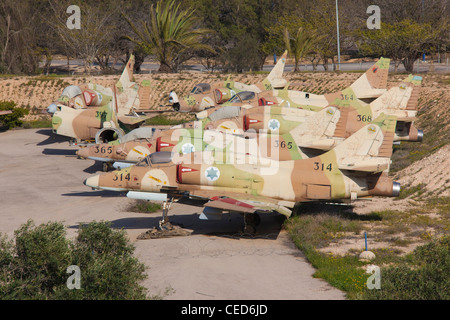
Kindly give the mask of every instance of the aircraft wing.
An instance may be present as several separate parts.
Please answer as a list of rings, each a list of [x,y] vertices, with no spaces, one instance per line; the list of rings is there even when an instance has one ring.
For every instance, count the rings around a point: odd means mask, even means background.
[[[288,217],[292,214],[292,210],[288,207],[293,207],[295,203],[266,198],[260,199],[257,197],[246,195],[239,195],[234,197],[226,196],[216,196],[209,199],[211,200],[203,205],[206,208],[214,209],[222,211],[233,211],[247,213],[255,213],[259,211],[263,211],[270,212],[275,211]]]
[[[231,212],[231,211],[244,213],[269,212],[277,212],[286,216],[287,218],[291,216],[295,202],[286,201],[268,198],[266,197],[243,194],[225,191],[220,195],[217,194],[221,192],[210,190],[197,190],[189,192],[189,199],[207,201],[203,204],[204,210],[201,219],[211,219],[212,216],[216,216],[213,219],[221,217],[224,212]],[[127,196],[134,199],[149,200],[160,200],[163,196],[166,201],[168,194],[172,193],[179,194],[177,188],[170,188],[161,193],[141,192],[143,191],[132,192],[130,191]]]

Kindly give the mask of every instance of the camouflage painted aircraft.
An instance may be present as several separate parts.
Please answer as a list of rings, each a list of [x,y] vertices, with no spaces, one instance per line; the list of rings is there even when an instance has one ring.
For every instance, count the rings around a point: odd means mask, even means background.
[[[186,96],[180,100],[174,91],[171,92],[169,96],[169,102],[175,111],[184,112],[199,112],[212,107],[225,103],[237,93],[245,91],[248,92],[258,93],[277,88],[279,89],[285,87],[288,82],[282,77],[287,55],[287,51],[286,51],[265,79],[261,82],[257,84],[249,85],[242,83],[228,80],[214,83],[213,84],[205,83],[200,83],[195,86],[189,95]]]
[[[151,153],[162,151],[173,151],[184,154],[197,150],[211,150],[250,153],[281,161],[310,158],[333,148],[368,123],[378,123],[390,115],[398,119],[395,132],[390,139],[394,141],[422,141],[423,132],[415,128],[413,122],[416,112],[418,94],[421,84],[421,77],[408,76],[406,79],[369,104],[362,105],[357,101],[336,98],[334,104],[317,112],[304,109],[277,107],[270,108],[258,107],[242,110],[238,107],[224,107],[219,109],[208,118],[149,136],[144,139],[123,143],[117,146],[113,143],[105,144],[83,149],[78,152],[79,157],[110,163],[117,161],[122,169],[128,163],[136,163]],[[243,136],[230,135],[231,133]]]
[[[388,117],[378,124],[366,125],[333,149],[319,156],[301,160],[277,161],[260,158],[256,164],[251,156],[236,155],[235,161],[231,163],[223,161],[223,155],[207,152],[195,152],[180,156],[176,153],[166,152],[153,153],[143,161],[134,166],[120,170],[90,177],[84,181],[85,185],[94,189],[128,192],[127,196],[134,199],[155,200],[164,201],[163,219],[160,224],[163,229],[168,222],[168,211],[173,201],[200,200],[204,208],[201,219],[221,218],[224,212],[238,212],[244,214],[246,231],[253,233],[259,218],[258,213],[277,212],[289,217],[296,202],[319,201],[330,201],[362,198],[372,196],[399,196],[400,185],[387,176],[391,160],[392,142],[388,137],[394,133],[396,122],[395,117]]]
[[[52,130],[57,134],[69,137],[78,142],[89,142],[94,141],[98,143],[115,140],[121,137],[127,132],[141,125],[149,117],[136,114],[136,110],[141,112],[143,104],[148,103],[146,96],[150,91],[150,81],[144,80],[139,86],[133,79],[134,56],[132,54],[119,80],[113,89],[90,83],[79,86],[70,86],[64,89],[60,98],[48,107],[47,111],[52,114]],[[158,113],[162,111],[154,111]]]
[[[196,113],[197,120],[204,118],[222,106],[240,106],[243,108],[252,108],[256,106],[279,106],[303,108],[308,110],[317,111],[333,103],[336,98],[341,97],[357,101],[363,105],[379,97],[386,92],[387,80],[389,69],[390,59],[381,58],[350,86],[345,90],[323,95],[318,95],[302,91],[274,88],[258,92],[249,90],[238,92],[226,102]]]
[[[271,133],[282,135],[290,133],[295,129],[300,130],[307,134],[315,136],[315,140],[325,138],[322,136],[346,138],[366,124],[370,123],[382,114],[396,116],[399,122],[396,133],[395,141],[407,140],[414,141],[422,141],[423,132],[414,128],[413,124],[417,111],[418,99],[422,81],[421,77],[410,75],[397,86],[390,89],[369,104],[361,102],[357,99],[349,99],[346,91],[341,91],[345,94],[337,96],[327,108],[315,109],[286,107],[280,106],[244,108],[237,106],[229,106],[223,107],[210,114],[208,118],[182,125],[186,128],[202,128],[208,130],[212,129],[235,134],[243,134],[248,131]],[[327,110],[324,117],[318,116],[316,112],[323,112]],[[309,117],[313,117],[317,120],[307,123]],[[301,147],[301,143],[296,143]]]

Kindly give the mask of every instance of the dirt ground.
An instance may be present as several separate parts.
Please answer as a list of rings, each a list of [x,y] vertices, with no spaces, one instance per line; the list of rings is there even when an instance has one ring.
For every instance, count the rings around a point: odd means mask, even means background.
[[[239,215],[233,215],[221,221],[202,221],[198,219],[199,208],[175,203],[170,213],[172,223],[179,224],[191,232],[190,236],[145,240],[135,240],[139,234],[158,225],[160,213],[151,214],[135,213],[127,211],[130,200],[122,194],[103,191],[93,191],[82,184],[84,179],[102,169],[92,161],[78,159],[75,155],[76,147],[70,147],[65,140],[53,137],[49,129],[9,130],[0,134],[0,192],[1,196],[0,215],[0,232],[12,238],[16,229],[31,218],[36,225],[52,221],[61,221],[66,225],[69,238],[76,236],[78,224],[93,221],[110,221],[115,228],[124,228],[136,247],[135,253],[139,260],[149,266],[148,277],[144,284],[152,295],[157,295],[166,299],[189,300],[205,299],[244,300],[254,299],[287,300],[330,300],[345,299],[344,293],[332,287],[324,281],[311,277],[315,271],[281,228],[283,220],[280,215],[264,216],[257,238],[239,237],[243,222]]]

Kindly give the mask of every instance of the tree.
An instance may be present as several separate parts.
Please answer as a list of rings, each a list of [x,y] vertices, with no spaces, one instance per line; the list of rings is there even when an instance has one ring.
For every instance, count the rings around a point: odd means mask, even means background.
[[[54,19],[47,21],[52,29],[58,36],[62,45],[59,49],[64,52],[69,56],[74,56],[82,59],[84,63],[85,71],[90,74],[92,64],[97,60],[101,63],[104,62],[100,57],[106,54],[109,58],[109,51],[111,47],[115,24],[110,22],[115,20],[111,17],[119,10],[117,6],[112,7],[107,4],[105,6],[99,5],[90,5],[86,2],[78,1],[77,5],[80,7],[82,14],[82,25],[80,29],[70,29],[66,26],[68,17],[66,12],[69,2],[52,0],[48,0],[54,12]],[[106,63],[103,63],[104,68]]]
[[[40,23],[36,13],[35,15],[34,7],[40,4],[40,2],[26,1],[26,0],[19,2],[11,0],[2,0],[0,3],[0,72],[13,73],[37,73],[40,56],[36,51],[39,28],[37,27]]]
[[[298,67],[300,60],[304,58],[310,54],[316,41],[320,41],[315,31],[306,31],[303,27],[299,27],[293,37],[290,36],[288,28],[284,28],[284,41],[286,48],[290,54],[294,56],[295,66],[293,72],[300,72],[299,67]]]
[[[191,58],[193,51],[200,50],[212,50],[209,46],[202,43],[201,40],[203,36],[212,32],[211,30],[202,28],[196,28],[195,10],[191,8],[184,10],[180,10],[180,4],[176,5],[175,1],[172,0],[163,5],[164,1],[159,1],[156,6],[151,5],[149,16],[149,21],[140,20],[140,26],[135,25],[128,16],[124,14],[126,20],[137,37],[137,39],[127,36],[125,37],[136,44],[149,54],[154,54],[160,65],[159,72],[176,72],[181,63]]]
[[[438,37],[439,30],[433,30],[430,24],[426,23],[419,23],[408,19],[395,23],[382,23],[380,30],[364,30],[359,32],[359,47],[363,54],[375,56],[382,56],[390,58],[395,62],[395,71],[397,71],[398,65],[402,62],[407,72],[413,72],[414,62],[426,51],[434,46]]]

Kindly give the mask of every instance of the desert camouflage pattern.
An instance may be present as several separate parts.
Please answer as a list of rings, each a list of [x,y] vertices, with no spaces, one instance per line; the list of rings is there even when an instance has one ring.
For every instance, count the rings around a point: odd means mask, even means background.
[[[324,139],[337,138],[347,138],[358,130],[364,125],[370,123],[383,114],[397,117],[399,124],[394,137],[394,141],[421,141],[424,134],[413,125],[417,111],[417,101],[422,81],[421,77],[409,75],[408,77],[369,104],[362,102],[355,96],[351,88],[345,90],[333,100],[331,104],[325,108],[311,108],[307,106],[293,107],[286,107],[278,105],[274,105],[269,108],[263,106],[253,107],[228,106],[217,109],[205,119],[182,125],[187,128],[201,128],[205,130],[213,129],[228,133],[239,134],[252,130],[258,133],[262,132],[282,135],[289,134],[296,137],[303,136],[304,144],[297,140],[296,144],[303,147],[314,148],[323,144],[328,149],[335,146],[332,140],[324,142]],[[317,142],[305,142],[309,140]]]
[[[98,143],[105,141],[111,141],[117,139],[122,136],[128,131],[138,126],[148,118],[136,114],[135,110],[140,107],[139,90],[143,87],[149,87],[149,82],[144,82],[140,86],[133,81],[134,56],[132,54],[117,84],[112,88],[106,88],[97,84],[89,83],[78,86],[70,86],[66,88],[56,102],[52,104],[48,107],[47,111],[52,114],[52,128],[54,133],[72,138],[77,141],[94,141]]]
[[[84,181],[85,185],[95,189],[119,191],[132,191],[131,198],[154,199],[160,194],[176,199],[187,198],[204,200],[204,216],[219,215],[225,212],[235,211],[247,214],[268,211],[274,211],[289,216],[296,202],[324,200],[355,199],[370,196],[398,196],[399,185],[387,176],[390,164],[390,156],[384,151],[392,148],[392,140],[388,136],[393,134],[396,124],[396,117],[387,117],[382,122],[366,125],[333,149],[316,157],[299,160],[277,161],[265,158],[256,158],[251,155],[233,154],[233,159],[228,158],[231,152],[224,153],[207,151],[198,151],[186,154],[167,152],[159,152],[153,153],[143,161],[134,166],[120,170],[90,177]],[[226,161],[223,155],[227,154]]]
[[[367,101],[375,99],[383,95],[386,91],[390,60],[382,57],[370,68],[350,86],[344,90],[329,94],[319,95],[301,91],[275,88],[259,92],[248,91],[238,92],[227,102],[197,113],[196,116],[199,119],[206,118],[220,107],[232,105],[248,109],[258,106],[266,106],[270,107],[275,105],[294,108],[300,108],[313,111],[318,111],[325,107],[333,104],[336,99],[351,99],[360,104],[367,105]]]
[[[102,145],[80,150],[78,156],[101,161],[120,161],[128,163],[136,163],[152,152],[169,151],[185,154],[196,151],[210,150],[257,155],[280,161],[303,159],[313,157],[333,148],[365,125],[371,123],[378,124],[389,116],[395,116],[397,120],[395,132],[388,137],[394,141],[421,141],[424,133],[413,125],[416,113],[417,95],[421,85],[421,78],[410,75],[397,86],[392,88],[370,104],[361,104],[349,90],[333,101],[333,105],[317,111],[300,108],[290,108],[275,106],[270,108],[258,107],[243,109],[235,106],[218,109],[208,118],[178,126],[143,141],[127,142],[118,146]]]
[[[241,92],[249,92],[258,93],[278,88],[282,88],[287,85],[287,81],[283,77],[284,68],[287,55],[287,50],[282,56],[266,78],[260,83],[249,85],[239,82],[232,81],[229,79],[211,84],[207,83],[200,83],[195,86],[189,95],[179,99],[176,92],[172,91],[169,96],[169,103],[172,104],[174,110],[181,112],[199,112],[227,102],[228,101],[237,94]],[[249,101],[243,100],[246,102],[251,102]]]

